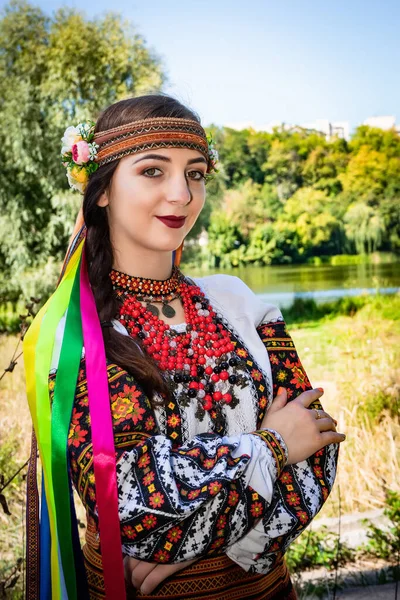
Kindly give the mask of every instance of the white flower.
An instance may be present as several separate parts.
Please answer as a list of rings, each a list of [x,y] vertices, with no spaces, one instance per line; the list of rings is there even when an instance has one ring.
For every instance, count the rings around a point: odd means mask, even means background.
[[[74,143],[75,143],[81,139],[81,137],[78,131],[74,126],[70,126],[65,130],[64,135],[61,139],[63,146],[62,144],[61,154],[63,155],[68,153],[72,151],[72,147]]]
[[[219,160],[219,156],[218,152],[215,148],[211,148],[211,153],[210,151],[211,157],[215,162]]]
[[[100,146],[96,143],[94,142],[88,144],[89,148],[89,160],[91,160],[93,161],[97,155],[97,150],[99,147]]]
[[[77,129],[79,133],[82,137],[83,139],[87,139],[87,138],[91,131],[92,127],[93,126],[89,123],[81,123],[77,125]]]

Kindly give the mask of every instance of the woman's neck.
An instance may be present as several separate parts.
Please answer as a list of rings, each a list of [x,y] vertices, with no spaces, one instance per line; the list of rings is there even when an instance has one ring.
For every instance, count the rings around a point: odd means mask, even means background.
[[[122,256],[115,252],[114,253],[113,269],[117,270],[133,277],[138,277],[159,280],[166,280],[171,276],[172,268],[172,252],[153,252],[149,251],[131,256]]]

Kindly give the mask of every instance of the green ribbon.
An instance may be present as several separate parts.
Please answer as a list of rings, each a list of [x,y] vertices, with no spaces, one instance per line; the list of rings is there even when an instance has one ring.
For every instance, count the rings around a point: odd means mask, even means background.
[[[77,600],[77,587],[74,554],[72,539],[72,529],[68,465],[68,437],[83,344],[82,326],[80,312],[80,262],[76,273],[69,302],[61,350],[56,376],[52,410],[51,431],[52,463],[52,469],[57,520],[57,530],[64,576],[69,600]]]

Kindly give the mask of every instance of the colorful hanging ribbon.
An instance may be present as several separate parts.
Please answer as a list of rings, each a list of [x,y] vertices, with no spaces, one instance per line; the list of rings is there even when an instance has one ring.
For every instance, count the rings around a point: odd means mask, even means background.
[[[119,521],[114,440],[110,407],[106,359],[102,331],[89,281],[83,240],[66,258],[63,269],[64,273],[56,290],[34,320],[24,339],[24,354],[28,400],[42,461],[45,495],[41,513],[48,518],[51,539],[50,558],[51,578],[51,598],[55,600],[63,599],[74,600],[87,596],[78,575],[82,570],[80,550],[77,546],[78,537],[68,470],[67,445],[72,410],[83,345],[90,350],[85,357],[92,436],[94,469],[104,578],[107,598],[122,600],[126,597]],[[67,311],[55,383],[52,407],[49,398],[48,380],[57,326]],[[42,583],[41,600],[46,598],[46,580]],[[47,569],[42,560],[42,573]],[[43,547],[44,559],[47,553]],[[44,517],[43,526],[47,523]]]
[[[28,402],[38,443],[43,469],[43,473],[51,539],[51,582],[52,598],[56,600],[60,599],[63,579],[63,575],[59,555],[57,531],[57,520],[52,477],[51,452],[51,412],[48,383],[48,379],[52,356],[56,328],[68,305],[83,246],[82,242],[72,256],[65,270],[64,276],[56,290],[36,316],[25,336],[23,345],[27,392]]]

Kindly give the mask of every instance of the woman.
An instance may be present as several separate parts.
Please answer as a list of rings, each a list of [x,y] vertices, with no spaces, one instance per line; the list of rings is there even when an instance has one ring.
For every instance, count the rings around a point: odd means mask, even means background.
[[[205,204],[205,183],[216,167],[217,154],[194,113],[167,95],[149,95],[120,101],[103,110],[94,127],[89,123],[66,129],[62,154],[70,184],[85,195],[57,289],[35,319],[24,341],[29,402],[43,466],[41,536],[40,597],[65,598],[148,598],[267,599],[296,597],[283,557],[288,546],[319,511],[334,483],[339,443],[345,439],[318,401],[324,390],[311,388],[279,310],[260,301],[239,278],[221,274],[191,280],[178,269],[183,243]],[[86,509],[87,527],[82,562],[71,488],[71,480]]]

